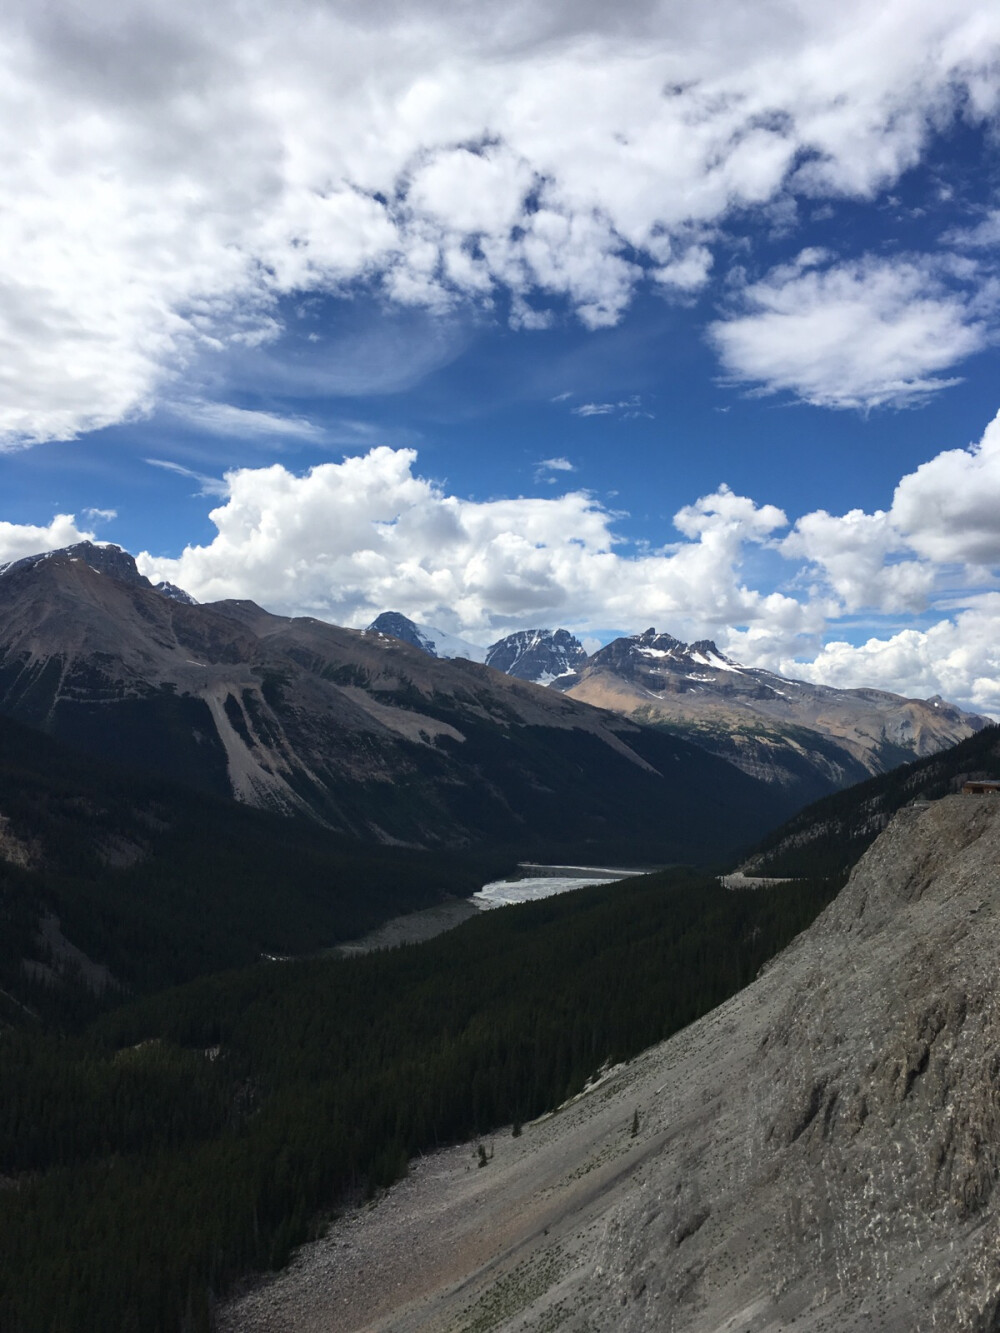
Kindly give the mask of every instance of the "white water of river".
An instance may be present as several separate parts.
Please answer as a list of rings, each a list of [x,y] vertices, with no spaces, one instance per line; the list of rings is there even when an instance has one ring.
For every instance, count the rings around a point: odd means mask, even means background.
[[[472,896],[472,901],[481,911],[549,897],[591,885],[612,883],[644,872],[630,869],[566,866],[540,867],[530,867],[547,872],[537,876],[495,881],[487,884]]]

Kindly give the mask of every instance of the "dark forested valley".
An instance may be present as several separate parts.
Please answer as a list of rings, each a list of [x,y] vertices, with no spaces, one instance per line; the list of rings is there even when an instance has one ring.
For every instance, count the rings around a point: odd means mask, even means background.
[[[754,978],[761,965],[811,921],[837,887],[833,881],[780,885],[754,893],[730,893],[708,876],[675,870],[483,915],[427,944],[346,960],[279,962],[212,976],[115,1008],[76,1034],[8,1030],[0,1044],[0,1179],[0,1327],[15,1333],[111,1329],[150,1333],[211,1329],[215,1300],[244,1272],[281,1265],[339,1204],[391,1184],[416,1152],[523,1122],[562,1102],[608,1062],[620,1061],[689,1023]]]

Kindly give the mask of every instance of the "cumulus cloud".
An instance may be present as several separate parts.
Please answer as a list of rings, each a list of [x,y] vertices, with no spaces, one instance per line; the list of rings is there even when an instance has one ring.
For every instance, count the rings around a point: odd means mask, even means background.
[[[869,514],[857,509],[839,517],[820,510],[801,517],[779,547],[786,559],[804,561],[808,571],[835,595],[844,611],[852,613],[867,608],[889,613],[924,609],[948,572],[963,568],[979,581],[991,578],[990,570],[1000,565],[1000,414],[987,427],[981,439],[965,448],[944,451],[899,480],[889,509]]]
[[[897,558],[910,545],[889,514],[878,510],[872,515],[857,509],[839,517],[820,510],[801,517],[780,548],[787,558],[804,560],[821,575],[845,612],[854,612],[866,607],[886,612],[923,610],[938,573],[930,562]]]
[[[812,250],[739,291],[736,313],[711,325],[709,333],[729,377],[768,394],[786,392],[805,402],[831,408],[869,409],[884,406],[906,407],[923,401],[930,395],[959,381],[942,374],[987,345],[993,335],[987,319],[979,273],[967,271],[968,281],[959,288],[949,282],[941,264],[922,257],[886,260],[870,257],[847,263],[824,263],[826,256]]]
[[[926,630],[904,629],[886,638],[873,637],[857,647],[842,639],[826,644],[812,662],[804,663],[787,656],[780,664],[785,674],[840,687],[875,687],[915,697],[929,697],[939,694],[1000,719],[1000,594],[994,593],[977,598],[974,605],[951,618],[943,618]]]
[[[582,490],[544,499],[528,497],[477,502],[450,495],[415,473],[415,451],[379,448],[341,463],[322,464],[299,477],[280,465],[228,473],[226,502],[210,513],[218,534],[208,546],[188,546],[176,560],[141,554],[139,567],[153,579],[178,583],[202,601],[249,596],[274,610],[362,626],[386,607],[487,641],[498,632],[531,623],[569,621],[572,625],[631,624],[657,617],[697,636],[723,624],[783,615],[795,629],[819,628],[815,613],[779,593],[764,595],[743,585],[738,576],[744,545],[765,539],[785,518],[774,506],[758,506],[724,488],[678,514],[678,528],[689,540],[654,552],[626,555],[614,530],[615,515]]]
[[[282,331],[280,298],[369,286],[397,304],[443,310],[506,292],[515,324],[538,328],[565,304],[590,328],[615,322],[646,278],[683,300],[699,289],[710,272],[712,236],[748,208],[789,216],[791,196],[870,198],[919,160],[931,133],[959,113],[973,122],[995,114],[1000,15],[976,0],[848,0],[837,6],[782,0],[764,7],[727,0],[707,8],[638,0],[629,6],[418,3],[411,7],[298,0],[286,6],[129,0],[106,8],[15,0],[1,21],[0,108],[7,131],[0,151],[4,187],[15,204],[0,219],[0,448],[70,437],[145,413],[201,358],[259,353]],[[913,276],[908,287],[916,321],[900,337],[902,274],[873,305],[850,272],[794,287],[764,283],[718,337],[728,370],[737,377],[821,402],[911,401],[982,340],[962,303]],[[830,330],[832,311],[869,321],[880,347],[880,383]],[[845,394],[789,348],[795,329],[821,334],[851,381]],[[941,349],[935,354],[920,320],[938,319]],[[805,301],[805,323],[789,323],[791,297]]]
[[[743,661],[834,684],[874,685],[924,696],[937,693],[991,712],[1000,712],[1000,591],[1000,415],[975,444],[944,451],[900,480],[889,509],[836,515],[818,509],[793,521],[777,506],[735,493],[724,485],[678,510],[659,548],[634,548],[618,534],[618,515],[581,489],[556,496],[474,501],[455,496],[418,474],[414,450],[383,447],[297,475],[283,466],[239,469],[224,477],[222,503],[209,515],[218,532],[210,544],[189,546],[176,558],[140,555],[142,572],[186,587],[201,601],[248,596],[273,610],[361,626],[388,607],[484,643],[507,631],[540,623],[561,623],[584,634],[612,625],[631,632],[653,622],[686,638],[714,637]],[[872,624],[876,637],[854,647],[837,630],[859,621]],[[568,475],[567,459],[544,460],[552,475]]]
[[[891,519],[913,549],[932,561],[994,566],[1000,562],[1000,415],[991,422],[980,441],[966,448],[944,451],[901,480],[894,494]]]

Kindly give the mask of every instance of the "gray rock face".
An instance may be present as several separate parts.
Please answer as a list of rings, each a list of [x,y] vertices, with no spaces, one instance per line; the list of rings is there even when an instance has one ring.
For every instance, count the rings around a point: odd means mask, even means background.
[[[311,1332],[330,1327],[420,1333],[481,1329],[526,1333],[772,1333],[792,1329],[814,1333],[996,1332],[1000,1323],[1000,1014],[996,981],[1000,941],[1000,799],[956,796],[901,812],[863,858],[837,901],[745,991],[676,1037],[618,1071],[589,1095],[513,1138],[499,1133],[488,1171],[469,1171],[470,1148],[455,1149],[423,1164],[376,1211],[349,1216],[273,1285],[235,1309],[225,1329]]]
[[[715,1024],[723,1048],[715,1052],[718,1073],[703,1080],[701,1117],[690,1089],[672,1087],[656,1113],[665,1130],[677,1126],[680,1141],[640,1176],[641,1192],[612,1211],[599,1253],[601,1328],[738,1329],[863,1329],[994,1329],[998,1318],[1000,1216],[994,1195],[1000,1149],[1000,1017],[994,984],[1000,928],[1000,801],[955,796],[933,805],[903,811],[863,858],[840,898],[746,995],[731,1002]],[[679,1128],[692,1113],[698,1118],[688,1136]]]

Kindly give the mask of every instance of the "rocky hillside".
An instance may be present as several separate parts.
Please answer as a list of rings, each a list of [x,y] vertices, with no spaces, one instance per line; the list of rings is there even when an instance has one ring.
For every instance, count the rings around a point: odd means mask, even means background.
[[[107,556],[73,550],[13,566],[0,575],[0,711],[91,754],[155,772],[207,792],[284,814],[304,814],[340,831],[375,841],[423,846],[502,845],[528,853],[549,849],[657,860],[715,860],[755,840],[794,808],[792,801],[692,745],[468,661],[439,660],[386,634],[342,629],[313,619],[277,617],[246,601],[191,605],[157,591],[138,575],[123,551],[110,571]]]
[[[991,725],[951,748],[872,779],[806,807],[784,825],[768,835],[742,866],[747,874],[784,876],[845,875],[901,807],[916,800],[936,799],[959,791],[966,779],[1000,779],[1000,727]]]
[[[987,724],[988,719],[965,712],[939,698],[916,700],[873,689],[838,689],[789,679],[762,669],[745,667],[721,653],[711,640],[687,644],[651,628],[642,634],[616,640],[590,657],[577,675],[560,678],[554,686],[572,697],[671,731],[726,759],[748,774],[795,789],[803,802],[952,745]]]
[[[506,1333],[660,1333],[890,1330],[896,1333],[994,1333],[1000,1323],[1000,1193],[1000,1013],[994,1000],[1000,936],[1000,800],[956,796],[902,811],[862,859],[836,902],[746,990],[666,1043],[605,1077],[595,1090],[512,1138],[509,1131],[490,1139],[485,1170],[477,1170],[468,1145],[422,1160],[378,1208],[349,1213],[270,1285],[247,1295],[229,1310],[222,1327],[248,1333],[311,1333],[324,1328],[414,1333],[477,1328]]]

